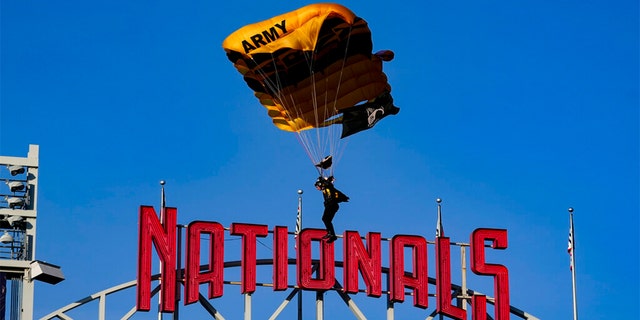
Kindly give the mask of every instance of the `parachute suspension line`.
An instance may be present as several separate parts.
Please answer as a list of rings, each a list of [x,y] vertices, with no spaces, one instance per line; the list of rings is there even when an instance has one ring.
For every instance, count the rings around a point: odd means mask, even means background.
[[[316,82],[315,67],[313,63],[313,59],[315,52],[304,52],[304,56],[307,64],[310,77],[311,85],[310,99],[313,106],[314,122],[314,128],[308,133],[303,133],[310,141],[314,141],[311,145],[311,151],[311,155],[310,159],[313,165],[318,164],[323,157],[324,145],[321,139],[321,132],[322,128],[320,128],[322,122],[325,119],[319,115],[318,110],[317,91]],[[315,167],[320,175],[322,171],[320,167]]]
[[[334,165],[340,161],[346,148],[347,140],[345,140],[343,144],[341,137],[340,139],[342,126],[332,126],[331,130],[329,134],[330,138],[329,139],[334,142],[330,147],[330,151],[333,156]],[[353,27],[354,26],[350,25],[345,47],[342,61],[342,65],[340,69],[340,73],[338,79],[338,83],[336,88],[336,92],[333,101],[333,106],[334,114],[338,113],[337,106],[337,102],[340,95],[340,91],[345,68],[347,60],[349,47],[350,43],[351,33]],[[333,175],[334,170],[333,165],[330,170],[330,175]]]
[[[348,55],[352,27],[350,25],[338,78],[335,87],[329,87],[328,83],[321,84],[324,89],[322,97],[318,97],[318,86],[314,63],[315,51],[304,52],[304,56],[307,63],[311,84],[310,98],[313,108],[313,128],[309,130],[295,130],[296,137],[299,142],[314,165],[318,163],[326,156],[332,156],[333,165],[326,169],[315,167],[320,175],[332,175],[344,152],[348,141],[340,138],[342,126],[334,125],[326,125],[324,121],[335,119],[339,113],[337,102],[340,96],[341,87]],[[283,114],[291,122],[298,118],[309,118],[304,116],[302,108],[297,106],[293,93],[289,90],[291,84],[282,82],[282,75],[276,71],[272,74],[268,74],[253,57],[249,57],[255,65],[254,71],[262,78],[266,90],[287,111]],[[274,70],[278,70],[277,58],[272,52],[270,62],[263,61],[262,65],[272,63]],[[332,99],[329,95],[330,89],[335,89],[335,94]]]
[[[311,159],[314,165],[323,157],[324,146],[321,140],[320,129],[321,131],[320,124],[324,117],[320,117],[318,113],[317,88],[316,86],[315,67],[313,63],[313,59],[316,51],[311,51],[311,56],[308,56],[306,51],[305,56],[309,70],[310,77],[311,81],[311,87],[312,89],[310,93],[313,107],[314,116],[315,124],[314,122],[315,128],[313,130],[315,134],[316,147],[315,154],[316,158]],[[322,169],[318,168],[319,172]]]
[[[334,100],[332,108],[327,108],[330,104],[328,95],[325,93],[322,97],[318,96],[316,77],[313,62],[315,51],[313,51],[307,61],[310,70],[312,85],[311,97],[314,108],[314,115],[316,122],[314,131],[316,132],[316,136],[318,157],[314,160],[314,164],[319,162],[327,156],[332,156],[335,160],[334,149],[334,145],[339,142],[335,137],[336,126],[331,125],[327,126],[323,125],[326,120],[335,117],[337,113],[335,106],[335,98]],[[336,162],[333,160],[333,165],[326,169],[316,167],[319,175],[321,176],[325,176],[324,171],[329,169],[329,176],[333,174]],[[326,78],[323,87],[327,88],[329,87]],[[319,114],[319,110],[323,110],[323,114]],[[323,100],[319,102],[320,97]]]
[[[334,157],[333,150],[333,145],[335,142],[333,135],[331,134],[336,127],[332,125],[330,126],[326,126],[322,128],[318,128],[318,136],[320,140],[322,138],[320,151],[322,152],[321,157],[323,160],[325,156],[329,156]],[[324,112],[322,119],[326,119],[334,117],[336,115],[330,109],[326,107],[329,104],[328,97],[325,93],[320,102],[325,107],[323,108]],[[328,168],[329,172],[329,175],[333,175],[333,171],[335,167],[336,162],[332,160],[333,164]],[[327,176],[323,174],[326,169],[320,169],[320,175]],[[321,129],[325,134],[319,135]],[[315,78],[314,80],[314,86],[315,84]],[[325,88],[327,85],[325,82]]]
[[[275,72],[275,82],[264,72],[262,68],[257,68],[255,69],[264,81],[264,83],[269,90],[270,94],[274,95],[280,104],[288,110],[299,110],[296,106],[296,104],[291,95],[288,98],[283,91],[283,86],[279,74]],[[295,133],[299,142],[303,147],[308,157],[313,160],[311,144],[306,137],[306,136],[301,130]],[[276,71],[277,69],[273,53],[271,53],[273,68]],[[293,120],[294,115],[287,114],[288,120]],[[251,59],[257,67],[259,65],[252,56]],[[296,116],[300,116],[297,113]]]
[[[311,136],[311,132],[318,132],[317,128],[310,130],[297,130],[295,131],[298,142],[301,144],[307,156],[314,165],[322,159],[320,144],[316,141],[315,143]],[[296,102],[293,97],[293,94],[288,94],[286,89],[281,85],[278,90],[273,92],[278,92],[277,97],[280,102],[285,108],[287,110],[294,111],[291,113],[287,113],[286,115],[289,121],[293,121],[297,118],[303,118],[303,110],[297,106]],[[315,122],[316,127],[318,126],[317,116]],[[309,60],[306,53],[305,52],[305,57]],[[315,86],[311,86],[315,90]],[[317,106],[313,108],[317,110]],[[274,69],[277,70],[277,69],[274,65]]]

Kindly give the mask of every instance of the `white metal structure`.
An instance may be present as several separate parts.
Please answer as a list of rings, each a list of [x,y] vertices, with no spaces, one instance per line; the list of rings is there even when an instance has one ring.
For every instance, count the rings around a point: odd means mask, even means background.
[[[137,281],[133,280],[101,291],[79,300],[43,316],[40,320],[62,319],[67,320],[73,319],[71,312],[86,305],[87,309],[95,306],[94,300],[98,302],[98,310],[94,313],[90,313],[91,319],[107,320],[107,296],[127,289],[135,290]],[[288,294],[274,309],[258,310],[252,306],[254,295],[265,294],[271,294],[257,291],[253,294],[245,294],[243,310],[245,320],[251,320],[255,314],[256,319],[267,319],[272,320],[279,319],[283,312],[296,297],[300,297],[301,290],[296,286],[290,284]],[[365,320],[369,317],[376,319],[384,318],[388,320],[395,319],[394,303],[387,302],[386,315],[372,314],[371,310],[360,308],[350,295],[343,292],[341,283],[336,279],[335,286],[326,294],[334,294],[340,297],[349,312],[345,312],[345,319]],[[225,319],[226,311],[238,309],[237,305],[225,303],[224,298],[209,300],[201,292],[198,303],[203,308],[211,319],[221,320]],[[482,293],[466,288],[463,275],[463,286],[452,284],[451,288],[453,300],[459,305],[466,309],[470,300],[473,295]],[[324,293],[311,291],[304,294],[306,300],[315,299],[315,319],[320,320],[325,319],[325,308],[335,308],[335,306],[326,306]],[[124,312],[109,311],[109,319],[135,319],[135,315],[146,314],[151,315],[152,312],[136,312],[135,301],[131,301],[131,307],[126,307]],[[510,311],[514,319],[539,320],[538,318],[511,305]],[[435,311],[424,310],[423,320],[445,319]],[[160,275],[156,274],[152,278],[156,283],[152,291],[153,296],[157,295],[160,289],[159,281]],[[225,269],[241,267],[241,261],[229,261],[224,264]],[[273,259],[258,259],[257,266],[269,266],[273,264]],[[452,246],[459,246],[463,257],[468,244],[460,243],[452,243]],[[225,286],[237,286],[241,282],[230,280],[224,280]],[[257,285],[269,291],[273,285],[269,283],[258,283]],[[302,319],[301,298],[298,304],[298,319]],[[495,299],[491,297],[487,296],[487,302],[493,306]],[[436,279],[429,277],[429,285],[435,285]],[[337,260],[335,267],[343,267],[343,262]],[[382,272],[388,275],[388,268],[383,267]],[[289,265],[295,264],[295,259],[289,259]],[[183,308],[198,308],[194,304]],[[179,319],[177,312],[173,315],[173,319]],[[306,306],[311,306],[312,302],[307,300]],[[183,279],[178,279],[178,283],[184,283]],[[487,315],[487,319],[493,319],[491,315]],[[314,260],[314,264],[318,264],[318,260]]]
[[[38,280],[52,284],[62,281],[64,277],[59,267],[51,264],[35,260],[37,221],[37,201],[38,183],[39,149],[38,145],[30,145],[27,157],[0,156],[0,181],[4,181],[6,187],[0,184],[0,239],[0,286],[5,290],[0,292],[0,304],[2,304],[2,319],[5,319],[7,279],[10,283],[9,320],[30,320],[34,318],[33,312],[34,302],[34,281]]]
[[[0,272],[6,273],[6,278],[11,281],[10,291],[11,295],[10,319],[33,319],[33,307],[34,283],[30,276],[31,264],[35,258],[36,238],[38,170],[38,155],[39,149],[37,145],[30,145],[27,158],[20,157],[0,156],[0,173],[7,186],[0,186],[0,200],[4,200],[0,205],[0,230],[9,234],[11,237],[4,237],[8,241],[0,243]],[[19,185],[23,185],[22,189]]]

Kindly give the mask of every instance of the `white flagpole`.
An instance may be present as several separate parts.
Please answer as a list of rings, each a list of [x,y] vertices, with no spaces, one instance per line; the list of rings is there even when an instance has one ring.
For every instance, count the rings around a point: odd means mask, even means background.
[[[296,237],[301,230],[302,220],[302,216],[301,218],[302,212],[302,197],[303,191],[304,190],[300,189],[297,191],[298,195],[298,207],[296,221],[295,231]]]
[[[444,237],[444,230],[442,222],[441,207],[442,198],[438,198],[436,199],[437,205],[437,219],[436,234],[436,238]],[[439,313],[439,318],[440,320],[444,319],[443,315]]]
[[[576,278],[575,255],[575,239],[574,235],[573,212],[573,208],[570,207],[568,210],[569,211],[570,223],[569,240],[569,244],[568,251],[569,249],[571,267],[572,279],[573,308],[573,319],[576,320],[578,319],[577,302]]]
[[[293,246],[297,248],[297,237],[300,232],[302,228],[302,197],[303,191],[304,190],[300,189],[297,191],[298,195],[298,206],[296,222],[295,230],[295,234],[296,242]],[[302,320],[302,290],[299,290],[298,293],[297,308],[298,306],[298,320]]]
[[[444,237],[444,231],[442,223],[441,212],[441,205],[442,199],[438,198],[437,197],[436,201],[438,205],[437,210],[437,222],[436,233],[436,237]]]
[[[161,187],[161,198],[160,219],[161,223],[164,223],[165,205],[165,188],[164,190],[165,181],[161,179],[160,183]],[[158,320],[162,320],[162,291],[161,289],[158,293]],[[162,274],[162,261],[159,261],[160,274]],[[162,285],[162,277],[160,277],[158,281],[159,285],[160,289]]]

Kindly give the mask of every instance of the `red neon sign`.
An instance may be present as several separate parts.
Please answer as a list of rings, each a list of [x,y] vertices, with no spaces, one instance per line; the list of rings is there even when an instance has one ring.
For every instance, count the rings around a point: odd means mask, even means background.
[[[152,250],[155,246],[161,265],[161,312],[173,312],[176,290],[176,232],[177,210],[173,208],[166,208],[161,222],[152,206],[141,206],[139,212],[137,311],[150,311],[151,289]],[[185,282],[185,305],[198,301],[200,284],[208,285],[208,298],[213,299],[223,296],[224,272],[224,227],[217,222],[193,221],[187,227]],[[395,235],[389,243],[389,299],[394,302],[404,302],[406,288],[413,292],[413,305],[420,308],[428,308],[428,277],[427,242],[425,238],[417,235]],[[366,295],[379,298],[382,293],[381,235],[377,232],[367,232],[364,241],[358,232],[348,230],[343,233],[344,292],[354,294],[359,291],[358,284],[360,274],[364,282]],[[323,291],[333,289],[336,282],[334,244],[322,240],[327,231],[320,229],[304,229],[296,237],[296,283],[302,290]],[[491,241],[493,249],[505,249],[507,245],[507,231],[503,229],[481,229],[474,230],[471,236],[471,268],[474,273],[494,277],[495,320],[508,320],[510,316],[508,270],[504,265],[486,263],[485,258],[485,241]],[[256,289],[257,239],[269,235],[268,225],[233,223],[230,228],[230,236],[241,236],[241,293],[253,293]],[[467,311],[451,304],[450,240],[446,237],[437,237],[435,241],[436,255],[436,307],[438,312],[451,318],[462,320],[467,318]],[[288,286],[288,228],[276,225],[273,229],[273,290],[286,290]],[[476,295],[472,297],[472,320],[482,320],[486,319],[486,296]],[[319,263],[315,268],[312,259],[312,250],[314,242],[319,246]],[[208,235],[208,255],[201,252],[202,235]],[[202,256],[209,257],[205,264],[200,261]],[[406,258],[410,261],[410,265],[405,265]],[[409,252],[411,256],[405,257],[405,252]]]

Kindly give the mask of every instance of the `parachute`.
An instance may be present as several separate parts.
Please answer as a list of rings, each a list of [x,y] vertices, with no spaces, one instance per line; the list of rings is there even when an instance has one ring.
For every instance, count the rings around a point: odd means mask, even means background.
[[[400,109],[393,105],[393,100],[390,94],[391,88],[382,69],[382,62],[393,60],[393,51],[385,50],[372,54],[371,32],[366,22],[345,7],[337,4],[312,4],[267,20],[242,27],[227,37],[222,44],[228,58],[234,65],[266,110],[274,125],[282,130],[296,133],[299,141],[303,146],[312,162],[320,172],[333,169],[342,152],[341,139],[372,127],[381,119],[391,114],[397,114]]]

